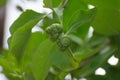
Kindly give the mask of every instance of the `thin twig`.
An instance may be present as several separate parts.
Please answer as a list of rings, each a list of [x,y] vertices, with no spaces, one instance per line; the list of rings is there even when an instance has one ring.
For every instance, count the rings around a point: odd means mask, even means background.
[[[77,62],[76,58],[75,58],[71,49],[70,47],[69,50],[70,53],[68,54],[73,58],[75,62]]]
[[[67,6],[69,0],[65,0],[65,1],[62,5],[61,7],[64,8]]]

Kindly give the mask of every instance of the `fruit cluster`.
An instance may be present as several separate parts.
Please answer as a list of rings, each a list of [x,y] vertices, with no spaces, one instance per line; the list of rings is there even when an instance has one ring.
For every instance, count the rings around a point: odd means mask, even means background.
[[[60,49],[60,50],[64,51],[70,46],[71,42],[70,38],[69,37],[64,35],[63,29],[61,25],[57,23],[53,24],[49,26],[46,28],[46,32],[49,36],[52,41],[57,43],[57,44]]]

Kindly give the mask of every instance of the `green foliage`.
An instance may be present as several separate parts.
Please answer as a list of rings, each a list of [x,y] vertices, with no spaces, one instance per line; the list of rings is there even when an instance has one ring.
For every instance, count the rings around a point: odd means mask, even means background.
[[[119,6],[120,2],[119,0],[112,1],[112,0],[111,1],[107,0],[103,1],[99,0],[82,0],[88,3],[94,5],[92,6],[96,6],[97,10],[97,12],[92,24],[92,25],[94,28],[96,32],[106,35],[110,36],[111,35],[115,35],[120,33],[120,27],[119,29],[120,23],[119,25],[120,17],[120,11],[119,13],[120,5]]]
[[[73,77],[72,78],[71,80],[73,80],[73,78],[77,78],[78,79],[84,77],[88,80],[118,80],[120,79],[119,74],[120,67],[120,63],[119,62],[117,66],[112,66],[107,63],[107,60],[113,55],[120,59],[120,49],[119,51],[120,45],[120,36],[119,34],[120,30],[119,26],[120,26],[119,22],[120,20],[120,1],[118,0],[111,1],[105,0],[104,1],[98,0],[43,0],[45,6],[43,6],[49,8],[53,11],[48,14],[42,14],[31,10],[27,10],[21,14],[17,20],[11,25],[10,30],[11,35],[9,39],[8,40],[9,49],[7,50],[1,50],[0,53],[0,64],[3,68],[2,74],[3,72],[9,79],[10,80],[64,80],[66,75],[69,74]],[[106,71],[106,75],[102,76],[94,74],[95,70],[100,67],[103,67]],[[39,28],[43,30],[40,32],[33,32],[31,31],[35,25],[39,25]],[[89,33],[90,35],[90,29],[91,25],[94,31],[90,37]],[[95,8],[91,9],[88,8],[88,4],[92,4]],[[42,24],[38,24],[39,21],[42,21]],[[51,17],[48,16],[51,15]]]
[[[66,0],[43,0],[43,1],[45,5],[45,7],[52,8],[58,7],[59,5],[59,7],[63,5],[61,4]]]
[[[6,4],[7,0],[0,0],[0,7],[4,6]]]
[[[49,59],[49,58],[51,54],[50,55],[51,49],[54,44],[53,44],[48,40],[43,41],[41,44],[40,44],[35,52],[32,57],[31,68],[32,66],[33,75],[35,76],[35,80],[45,80],[46,77],[49,71],[51,64],[50,60]]]
[[[14,22],[10,29],[11,34],[11,38],[10,36],[9,41],[10,53],[14,54],[17,58],[18,59],[20,59],[25,48],[30,37],[31,31],[31,30],[39,21],[40,20],[46,15],[44,15],[40,14],[30,10],[28,10],[22,14],[15,22],[15,24]],[[27,17],[28,15],[28,19]]]

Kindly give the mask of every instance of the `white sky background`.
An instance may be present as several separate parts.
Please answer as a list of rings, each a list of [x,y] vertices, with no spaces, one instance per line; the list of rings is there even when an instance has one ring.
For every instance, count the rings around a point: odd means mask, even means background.
[[[28,9],[32,9],[38,12],[47,13],[49,10],[42,7],[43,3],[42,4],[42,0],[30,0],[32,1],[29,0],[27,3],[27,0],[8,0],[8,2],[6,10],[6,19],[5,23],[4,38],[4,46],[3,47],[7,49],[8,49],[7,40],[9,36],[10,38],[9,28],[12,23],[18,18],[21,13],[21,12],[16,9],[16,7],[17,5],[22,6],[24,10]],[[116,61],[114,57],[114,60],[112,56],[112,59],[109,59],[108,63],[112,62],[110,63],[115,64],[116,63],[117,65],[118,61]],[[1,72],[0,75],[0,80],[7,80],[3,74]],[[102,73],[103,70],[100,71],[100,70],[97,72]]]

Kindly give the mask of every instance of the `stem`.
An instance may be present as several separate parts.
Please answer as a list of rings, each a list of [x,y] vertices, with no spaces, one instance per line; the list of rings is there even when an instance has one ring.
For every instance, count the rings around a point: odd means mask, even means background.
[[[69,49],[69,56],[73,58],[72,59],[76,62],[77,62],[76,58],[75,58],[71,49],[70,47]]]
[[[64,8],[67,6],[69,0],[65,0],[63,4],[62,3],[61,7]]]

